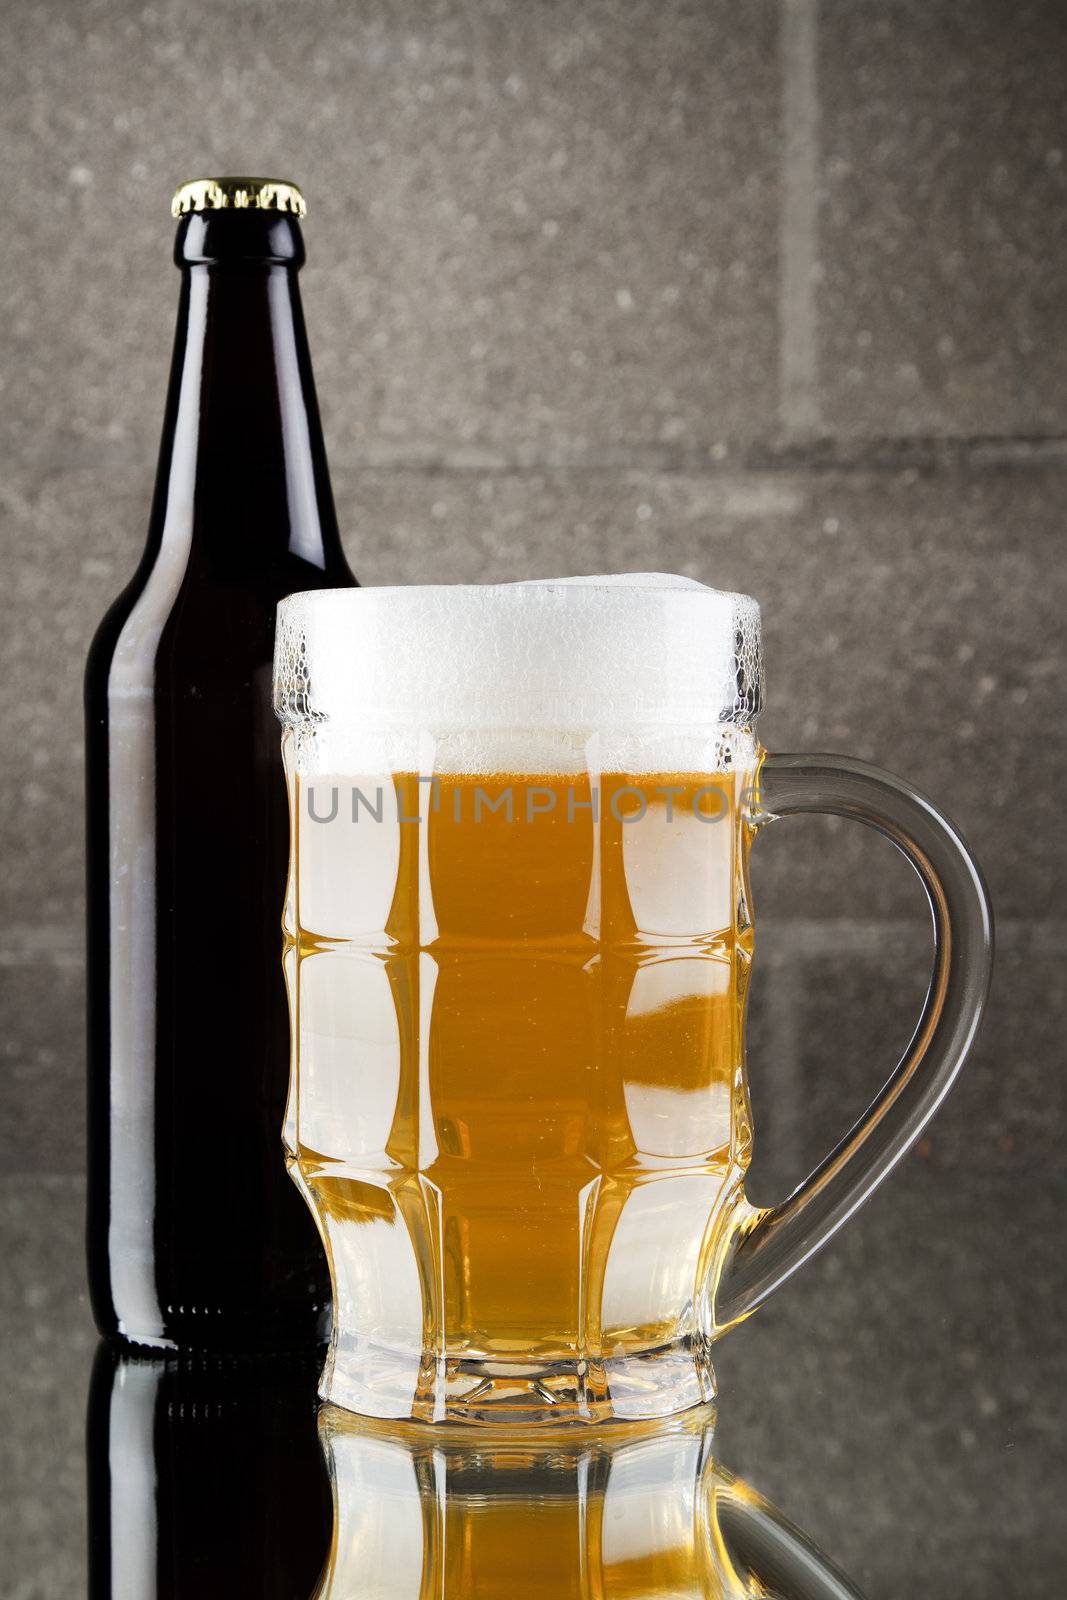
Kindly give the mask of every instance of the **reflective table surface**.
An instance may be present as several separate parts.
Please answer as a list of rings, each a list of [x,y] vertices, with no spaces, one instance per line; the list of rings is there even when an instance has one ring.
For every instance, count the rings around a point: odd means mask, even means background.
[[[790,1595],[812,1600],[843,1600],[859,1591],[808,1539],[715,1458],[715,1409],[701,1406],[663,1425],[490,1428],[377,1422],[314,1403],[315,1365],[305,1360],[163,1362],[101,1349],[94,1364],[87,1428],[91,1595],[192,1594],[340,1597],[541,1596],[707,1596]]]
[[[316,1403],[317,1358],[165,1360],[97,1345],[81,1287],[81,1185],[74,1179],[4,1180],[0,1304],[4,1431],[0,1595],[27,1600],[69,1594],[122,1597],[239,1595],[292,1597],[557,1596],[889,1596],[1050,1597],[1065,1593],[1061,1340],[1050,1307],[1014,1302],[995,1270],[1014,1237],[1047,1240],[1046,1285],[1059,1273],[1053,1202],[1036,1194],[1027,1212],[1004,1218],[1004,1240],[983,1237],[984,1216],[959,1217],[943,1256],[930,1246],[953,1207],[951,1198],[917,1164],[773,1303],[717,1347],[718,1403],[659,1425],[511,1431],[368,1423]]]

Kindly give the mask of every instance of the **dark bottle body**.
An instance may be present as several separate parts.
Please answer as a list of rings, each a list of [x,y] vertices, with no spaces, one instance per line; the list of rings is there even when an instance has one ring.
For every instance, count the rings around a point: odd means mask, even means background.
[[[262,1600],[310,1600],[329,1551],[332,1525],[331,1492],[316,1429],[317,1355],[309,1352],[234,1358],[210,1354],[165,1355],[129,1352],[105,1343],[98,1350],[91,1381],[86,1430],[88,1482],[89,1600],[199,1600],[246,1595]]]
[[[300,1345],[319,1341],[328,1329],[329,1276],[312,1220],[285,1170],[281,1139],[289,1069],[288,1013],[280,960],[280,920],[288,853],[287,804],[270,685],[276,603],[291,591],[352,585],[336,526],[297,286],[303,248],[297,223],[286,215],[249,211],[189,215],[179,225],[176,252],[183,288],[148,546],[138,572],[102,622],[90,653],[86,678],[88,867],[89,1105],[88,1254],[91,1298],[99,1329],[138,1342],[227,1349]]]

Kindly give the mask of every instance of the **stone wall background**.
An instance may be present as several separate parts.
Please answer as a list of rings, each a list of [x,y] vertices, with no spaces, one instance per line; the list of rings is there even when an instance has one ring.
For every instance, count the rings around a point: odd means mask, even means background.
[[[341,521],[353,566],[365,583],[494,579],[658,567],[755,593],[764,605],[771,702],[762,730],[769,747],[845,750],[901,771],[945,805],[977,848],[994,893],[1000,952],[991,1013],[967,1076],[922,1144],[840,1240],[721,1350],[721,1457],[793,1516],[876,1597],[923,1590],[983,1597],[1056,1594],[1065,1446],[1052,1418],[1062,1339],[1064,895],[1061,817],[1067,294],[1067,12],[1054,0],[701,0],[250,0],[7,1],[0,10],[0,116],[6,149],[0,443],[3,878],[0,882],[0,1198],[6,1219],[0,1338],[28,1341],[17,1393],[0,1401],[8,1452],[9,1570],[36,1575],[0,1592],[27,1597],[78,1589],[85,1533],[78,1435],[92,1335],[79,1278],[83,1154],[81,669],[95,623],[134,567],[144,537],[176,301],[168,199],[177,180],[206,170],[282,170],[309,194],[304,297]],[[922,995],[928,936],[916,886],[885,844],[829,822],[794,820],[760,840],[754,864],[760,944],[749,1046],[759,1143],[754,1198],[782,1195],[841,1134],[894,1064]]]

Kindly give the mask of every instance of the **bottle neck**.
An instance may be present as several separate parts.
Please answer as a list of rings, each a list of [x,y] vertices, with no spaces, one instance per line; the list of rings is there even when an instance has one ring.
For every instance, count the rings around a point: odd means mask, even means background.
[[[183,274],[176,335],[149,544],[186,546],[192,555],[228,564],[269,566],[292,555],[323,569],[343,562],[312,375],[297,276],[304,255],[297,222],[289,217],[251,213],[188,216],[179,226],[175,255]]]

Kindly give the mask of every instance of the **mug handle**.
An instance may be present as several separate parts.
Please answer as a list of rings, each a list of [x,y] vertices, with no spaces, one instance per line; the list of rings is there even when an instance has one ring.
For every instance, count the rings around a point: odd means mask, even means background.
[[[896,1071],[843,1140],[780,1206],[743,1210],[712,1295],[714,1331],[720,1333],[743,1320],[822,1246],[871,1194],[915,1142],[950,1089],[974,1040],[988,992],[993,954],[992,911],[980,869],[954,825],[925,798],[900,779],[860,760],[833,755],[764,754],[748,818],[753,828],[787,815],[816,812],[856,819],[886,835],[913,865],[925,889],[933,916],[934,958],[931,984],[915,1033]]]

